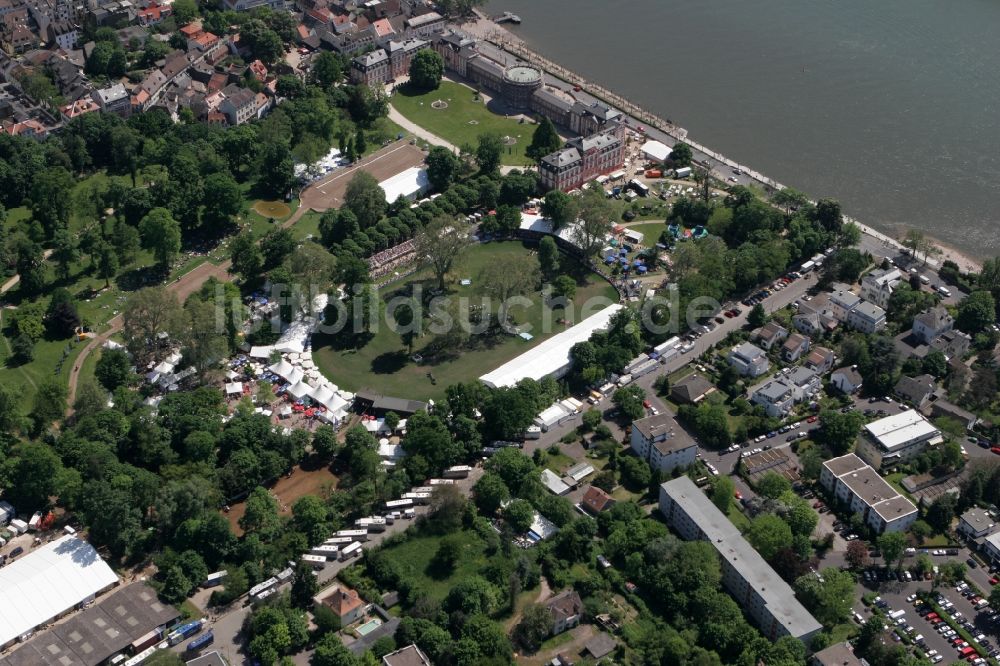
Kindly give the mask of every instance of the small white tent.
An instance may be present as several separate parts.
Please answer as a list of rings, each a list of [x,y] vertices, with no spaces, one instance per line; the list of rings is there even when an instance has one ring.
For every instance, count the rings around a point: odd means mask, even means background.
[[[308,384],[302,381],[298,381],[289,388],[288,391],[294,398],[299,399],[311,395],[314,389]]]

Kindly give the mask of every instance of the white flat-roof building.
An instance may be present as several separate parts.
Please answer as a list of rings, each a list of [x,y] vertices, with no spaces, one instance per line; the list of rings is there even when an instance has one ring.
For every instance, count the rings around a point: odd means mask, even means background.
[[[540,474],[540,478],[541,482],[549,491],[558,496],[564,495],[570,491],[570,486],[564,482],[560,476],[548,469],[544,469]]]
[[[673,150],[661,142],[652,140],[646,142],[641,146],[640,150],[644,157],[649,160],[659,162],[665,162]]]
[[[909,460],[917,456],[929,445],[935,445],[944,442],[940,431],[915,410],[910,409],[875,421],[865,425],[857,443],[856,452],[859,457],[876,469]]]
[[[4,647],[31,634],[36,628],[61,616],[82,604],[93,600],[97,594],[109,589],[118,583],[118,577],[90,544],[74,536],[67,535],[27,553],[20,558],[0,569],[0,647]]]
[[[385,194],[386,200],[390,204],[394,202],[400,197],[411,201],[430,190],[431,186],[426,170],[419,167],[412,167],[386,180],[379,183]]]
[[[659,508],[672,528],[686,540],[704,540],[712,544],[719,556],[722,570],[722,583],[731,596],[755,622],[764,636],[773,641],[784,636],[792,636],[806,643],[823,628],[796,598],[793,590],[743,537],[738,530],[695,484],[688,476],[682,476],[660,485]]]
[[[875,470],[855,454],[851,453],[823,463],[820,479],[821,485],[831,491],[840,500],[849,504],[852,512],[861,514],[863,520],[877,533],[906,531],[918,519],[918,510],[908,499],[904,497],[879,475]]]
[[[572,363],[569,350],[576,344],[588,340],[595,331],[607,328],[612,316],[622,308],[622,304],[613,304],[570,328],[544,341],[538,345],[492,371],[480,377],[481,381],[493,388],[508,387],[516,385],[520,380],[527,378],[538,380],[551,376],[558,378],[563,376],[570,370]]]
[[[995,522],[989,512],[984,509],[977,507],[972,507],[963,513],[960,518],[957,531],[968,538],[973,539],[980,538],[989,534],[995,529]]]
[[[983,553],[994,563],[1000,563],[1000,532],[995,532],[985,537],[982,548]]]

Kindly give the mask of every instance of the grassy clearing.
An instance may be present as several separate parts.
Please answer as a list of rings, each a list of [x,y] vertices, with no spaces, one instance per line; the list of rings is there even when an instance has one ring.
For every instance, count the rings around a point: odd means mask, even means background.
[[[4,334],[0,332],[0,384],[14,389],[19,398],[20,411],[25,414],[31,410],[37,387],[45,380],[55,377],[62,383],[68,383],[69,374],[80,352],[86,346],[87,341],[41,339],[34,347],[34,361],[23,365],[14,365],[10,363],[11,352],[10,341]],[[1,330],[6,327],[8,314],[5,312]]]
[[[533,306],[514,310],[511,315],[519,325],[530,325],[535,338],[529,342],[509,334],[498,337],[472,336],[467,348],[435,363],[416,364],[412,361],[400,336],[388,327],[383,316],[375,335],[361,348],[345,348],[341,339],[319,335],[314,338],[314,358],[322,372],[336,384],[350,391],[368,387],[391,395],[413,399],[442,398],[447,385],[471,381],[569,327],[556,321],[563,315],[561,309],[554,312],[542,301],[540,291],[529,295]],[[483,302],[485,293],[478,276],[487,264],[504,261],[527,254],[531,249],[517,241],[474,245],[468,248],[451,273],[449,296],[455,300],[465,298],[471,306]],[[590,299],[600,297],[613,304],[619,300],[613,287],[564,255],[564,269],[577,278],[578,287],[575,301],[578,309]],[[423,270],[408,279],[385,286],[380,295],[385,299],[394,295],[409,284],[421,283],[426,294],[437,285],[429,271]],[[414,342],[414,352],[420,353],[434,337],[427,333]],[[552,321],[551,332],[542,334],[545,317]],[[457,281],[467,278],[472,279],[472,285],[462,287]],[[434,382],[427,376],[433,374]]]
[[[504,152],[503,164],[518,166],[530,165],[531,161],[524,155],[525,148],[529,145],[535,126],[531,124],[523,124],[515,120],[494,113],[481,100],[472,89],[458,83],[443,81],[438,89],[430,92],[419,92],[405,86],[397,90],[391,99],[393,106],[406,118],[456,146],[469,145],[475,146],[480,134],[492,133],[517,139],[516,144],[507,147]],[[430,105],[438,99],[448,104],[447,108],[435,109]]]
[[[432,599],[442,601],[455,584],[477,574],[486,562],[482,540],[471,530],[455,533],[461,545],[461,555],[452,571],[447,576],[436,572],[430,564],[440,544],[440,536],[416,536],[402,544],[383,550],[384,554],[398,566],[404,578],[412,581]]]

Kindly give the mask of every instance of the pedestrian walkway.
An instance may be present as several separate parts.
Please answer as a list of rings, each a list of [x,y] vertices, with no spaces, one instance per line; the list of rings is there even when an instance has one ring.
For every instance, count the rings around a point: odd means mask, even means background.
[[[442,146],[457,154],[460,152],[458,147],[442,138],[428,131],[422,127],[412,122],[395,109],[390,102],[388,116],[390,120],[417,137],[434,145]]]

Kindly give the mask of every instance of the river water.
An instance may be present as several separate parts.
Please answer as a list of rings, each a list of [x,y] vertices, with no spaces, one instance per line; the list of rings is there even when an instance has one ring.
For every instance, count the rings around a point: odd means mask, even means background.
[[[488,12],[514,11],[525,21],[511,30],[539,52],[687,129],[692,139],[814,197],[832,196],[842,202],[845,212],[886,233],[898,236],[911,225],[977,259],[1000,253],[1000,0],[489,0]]]

